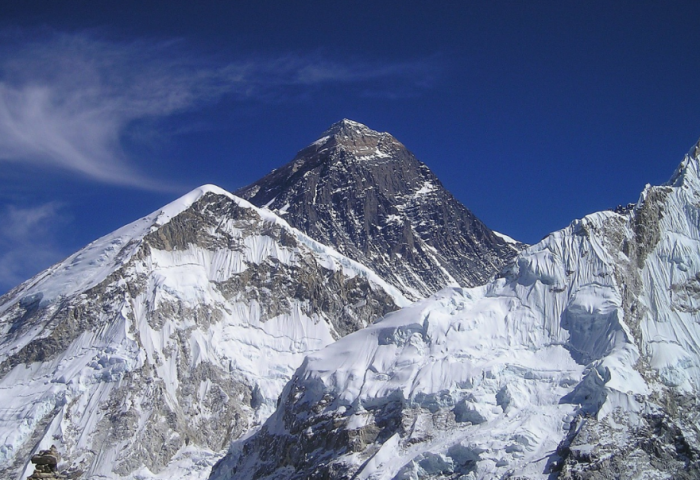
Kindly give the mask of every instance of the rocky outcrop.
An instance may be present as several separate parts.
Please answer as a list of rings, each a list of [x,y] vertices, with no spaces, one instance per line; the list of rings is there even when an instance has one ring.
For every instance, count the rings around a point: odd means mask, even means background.
[[[361,124],[343,119],[323,133],[320,139],[299,152],[292,161],[249,186],[235,193],[257,205],[270,209],[310,236],[374,270],[383,278],[414,299],[427,296],[448,285],[473,286],[483,284],[524,246],[515,242],[509,242],[493,232],[448,192],[429,168],[418,160],[395,138],[387,133],[376,132]]]
[[[561,480],[605,480],[641,478],[671,478],[681,480],[700,479],[700,430],[697,425],[700,420],[700,405],[696,396],[680,395],[676,392],[667,392],[660,396],[655,396],[648,405],[648,410],[639,417],[631,420],[628,413],[621,410],[613,413],[609,418],[582,418],[572,431],[572,435],[559,446],[557,453],[561,458],[551,471]]]
[[[31,462],[35,468],[33,474],[26,478],[29,480],[43,479],[48,480],[62,480],[68,478],[58,472],[58,465],[61,460],[61,456],[53,444],[48,450],[43,450],[31,457]]]

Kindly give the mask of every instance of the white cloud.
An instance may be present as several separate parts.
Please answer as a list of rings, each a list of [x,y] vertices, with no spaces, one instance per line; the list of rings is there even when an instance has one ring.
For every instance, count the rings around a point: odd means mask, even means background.
[[[53,233],[56,227],[65,222],[66,218],[61,213],[61,206],[55,203],[48,203],[39,206],[24,208],[9,206],[0,212],[0,294],[1,294],[66,256],[57,245]]]
[[[122,141],[128,126],[137,120],[162,118],[175,113],[194,109],[222,98],[267,101],[283,101],[316,86],[331,84],[360,86],[366,89],[368,83],[400,83],[402,90],[423,88],[433,76],[433,70],[424,62],[384,63],[330,61],[319,55],[291,55],[223,62],[204,58],[186,49],[183,42],[139,42],[120,43],[101,40],[90,34],[63,34],[52,32],[14,33],[3,36],[5,47],[0,48],[0,161],[64,169],[97,181],[154,190],[170,189],[169,185],[145,176],[124,151]],[[396,94],[394,89],[386,92],[387,96]],[[36,39],[26,40],[31,33]]]

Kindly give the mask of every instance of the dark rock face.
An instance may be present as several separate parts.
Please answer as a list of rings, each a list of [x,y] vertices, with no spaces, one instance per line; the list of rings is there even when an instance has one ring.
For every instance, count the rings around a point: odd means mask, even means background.
[[[700,406],[695,396],[666,392],[653,398],[657,401],[624,436],[608,423],[599,422],[594,418],[581,418],[571,433],[571,438],[565,440],[557,449],[561,459],[552,471],[562,480],[609,480],[621,478],[655,478],[692,479],[700,478],[700,450],[697,443]],[[613,420],[628,423],[624,412],[615,412]]]
[[[238,456],[230,455],[214,467],[210,480],[232,479],[249,480],[260,478],[286,479],[291,480],[318,479],[349,480],[357,477],[358,466],[340,462],[338,458],[347,453],[353,453],[368,459],[379,450],[377,444],[382,444],[394,434],[404,437],[409,433],[416,414],[399,395],[395,395],[388,401],[363,410],[363,414],[371,417],[372,421],[357,429],[348,429],[348,420],[355,412],[352,406],[342,413],[324,411],[337,399],[330,394],[324,395],[320,402],[313,404],[305,401],[304,394],[309,387],[296,376],[288,384],[280,398],[278,410],[268,422],[253,436],[243,444]],[[284,426],[284,434],[279,434],[279,429],[270,425],[280,424]]]
[[[484,283],[518,252],[519,246],[510,244],[494,233],[448,192],[433,173],[390,134],[376,132],[359,123],[344,120],[335,124],[318,140],[298,153],[292,161],[236,193],[256,205],[266,207],[282,216],[292,225],[320,242],[333,246],[343,254],[369,267],[409,296],[415,298],[426,296],[448,285],[474,286]]]

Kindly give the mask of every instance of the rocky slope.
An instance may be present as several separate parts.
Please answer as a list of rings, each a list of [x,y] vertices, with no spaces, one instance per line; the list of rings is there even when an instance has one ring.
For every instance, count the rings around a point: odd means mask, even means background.
[[[368,269],[307,237],[273,214],[213,186],[205,186],[140,220],[100,239],[0,298],[0,478],[20,479],[32,473],[31,454],[55,444],[65,457],[59,469],[80,478],[203,478],[232,441],[265,419],[274,409],[281,390],[307,353],[319,350],[341,336],[361,328],[377,317],[408,303],[400,293]]]
[[[575,222],[522,252],[495,281],[474,289],[451,288],[397,312],[308,356],[285,388],[277,410],[254,437],[236,443],[227,457],[215,469],[211,479],[473,479],[518,478],[537,479],[700,478],[700,202],[700,146],[695,146],[666,186],[647,187],[631,211],[595,213]]]
[[[423,298],[448,285],[473,286],[483,284],[522,248],[521,244],[494,233],[448,192],[433,173],[390,134],[377,132],[351,120],[342,120],[332,126],[316,141],[299,152],[291,162],[235,193],[258,206],[267,208],[283,217],[292,225],[324,244],[331,245],[345,255],[367,266],[413,299]]]

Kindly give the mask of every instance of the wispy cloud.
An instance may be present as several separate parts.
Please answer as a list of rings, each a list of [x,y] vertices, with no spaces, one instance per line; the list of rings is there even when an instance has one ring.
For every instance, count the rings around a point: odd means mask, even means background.
[[[204,58],[187,49],[182,41],[159,42],[143,41],[123,43],[108,41],[87,33],[31,32],[31,41],[27,32],[5,32],[2,37],[4,47],[0,47],[0,162],[14,162],[63,169],[97,181],[154,190],[169,189],[168,185],[145,176],[125,151],[123,141],[129,125],[136,121],[156,119],[197,108],[225,98],[232,100],[280,101],[323,85],[357,85],[359,95],[369,90],[390,97],[401,91],[420,89],[431,83],[435,69],[424,61],[398,63],[330,60],[320,54],[305,55],[290,54],[273,57],[227,60]],[[401,88],[381,89],[384,82]]]
[[[65,255],[57,245],[53,233],[55,228],[66,221],[66,217],[62,214],[60,205],[56,203],[49,203],[27,208],[9,206],[0,212],[0,255],[0,295],[6,291],[52,264],[62,259]]]

